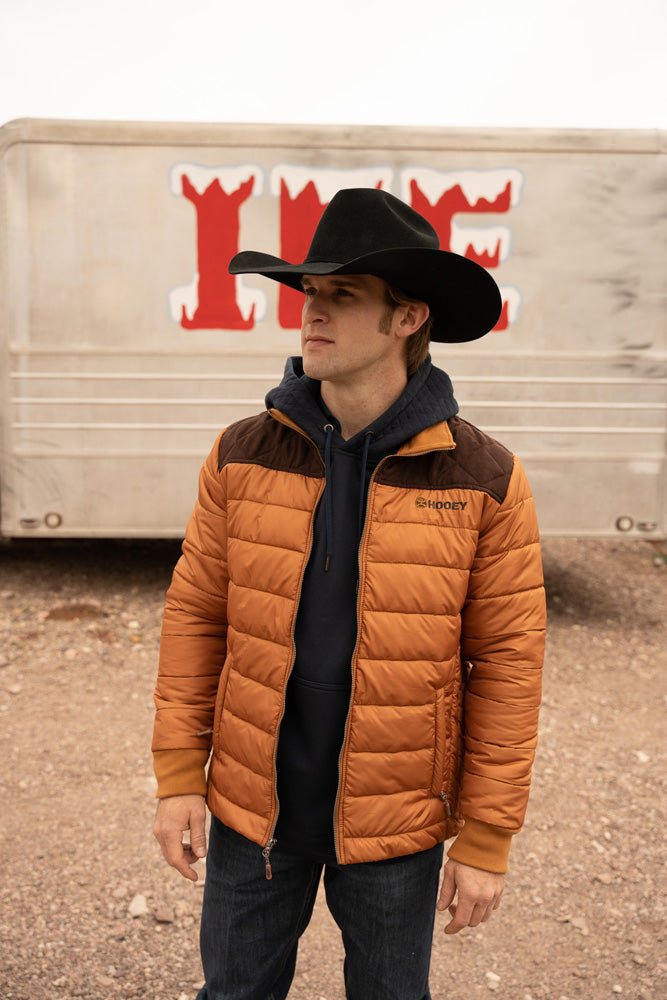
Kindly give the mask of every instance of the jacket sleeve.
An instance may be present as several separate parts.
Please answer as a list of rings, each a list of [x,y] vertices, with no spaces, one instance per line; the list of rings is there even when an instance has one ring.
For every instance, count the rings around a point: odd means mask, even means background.
[[[219,437],[200,473],[198,498],[187,528],[181,556],[175,568],[167,596],[162,627],[158,675],[154,696],[156,711],[152,745],[159,797],[191,793],[206,794],[205,769],[210,750],[216,695],[226,653],[228,576],[227,571],[227,514],[223,478],[218,471]]]
[[[467,845],[477,858],[483,859],[482,843],[505,840],[509,850],[510,835],[521,828],[526,810],[532,765],[536,746],[546,623],[546,612],[538,529],[533,499],[521,463],[515,458],[505,498],[500,503],[488,494],[485,498],[479,536],[462,617],[462,655],[470,670],[464,704],[465,743],[460,808],[469,823],[460,836],[459,852]],[[456,844],[450,856],[458,858]]]

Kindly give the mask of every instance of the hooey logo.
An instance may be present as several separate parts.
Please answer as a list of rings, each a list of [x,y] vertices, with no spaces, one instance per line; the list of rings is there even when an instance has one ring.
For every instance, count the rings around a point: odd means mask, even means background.
[[[416,507],[421,509],[428,508],[440,510],[465,510],[469,501],[455,500],[446,500],[444,501],[428,499],[419,495],[415,501]]]

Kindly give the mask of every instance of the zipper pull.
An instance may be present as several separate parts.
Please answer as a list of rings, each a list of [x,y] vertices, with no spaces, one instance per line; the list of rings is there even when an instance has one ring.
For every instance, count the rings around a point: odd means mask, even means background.
[[[262,851],[262,855],[265,861],[265,872],[267,880],[271,880],[273,876],[270,861],[270,853],[277,841],[272,837]]]
[[[444,804],[446,813],[449,818],[451,818],[452,814],[451,806],[447,795],[445,791],[441,791],[440,796]]]

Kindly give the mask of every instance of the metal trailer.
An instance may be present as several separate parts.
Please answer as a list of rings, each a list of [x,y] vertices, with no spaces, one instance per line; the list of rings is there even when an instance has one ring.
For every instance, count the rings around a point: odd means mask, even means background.
[[[0,316],[2,451],[0,471],[1,535],[5,537],[181,537],[195,498],[198,469],[222,426],[262,409],[265,392],[281,378],[284,357],[299,352],[299,295],[260,277],[230,278],[225,266],[236,249],[261,249],[292,260],[302,260],[317,218],[335,190],[347,186],[385,186],[428,216],[439,231],[442,247],[464,253],[491,269],[503,292],[503,314],[495,331],[470,346],[433,345],[434,360],[451,373],[463,415],[519,453],[530,477],[543,534],[643,538],[658,544],[667,537],[667,268],[667,132],[654,131],[576,131],[172,124],[19,120],[0,128]]]

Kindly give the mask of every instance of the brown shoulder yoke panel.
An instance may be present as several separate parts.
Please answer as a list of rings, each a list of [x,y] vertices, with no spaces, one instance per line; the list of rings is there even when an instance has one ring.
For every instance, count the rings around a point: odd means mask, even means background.
[[[473,425],[457,416],[448,421],[456,446],[453,450],[439,452],[436,456],[432,453],[401,458],[388,459],[379,468],[375,478],[378,483],[406,488],[429,489],[458,488],[485,492],[501,504],[505,498],[513,468],[514,459],[512,454],[507,448]]]
[[[270,469],[319,478],[324,477],[324,465],[314,442],[299,432],[282,424],[267,412],[244,419],[233,424],[225,431],[220,440],[218,455],[218,471],[230,463],[245,463],[258,465]]]

